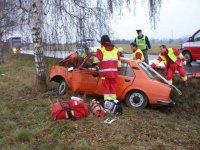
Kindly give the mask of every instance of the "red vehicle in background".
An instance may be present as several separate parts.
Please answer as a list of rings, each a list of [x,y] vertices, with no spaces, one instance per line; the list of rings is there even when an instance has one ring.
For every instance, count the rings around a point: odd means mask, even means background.
[[[198,30],[190,37],[188,38],[190,39],[181,44],[181,51],[185,58],[187,63],[191,63],[191,62],[196,60],[200,60],[200,29]]]

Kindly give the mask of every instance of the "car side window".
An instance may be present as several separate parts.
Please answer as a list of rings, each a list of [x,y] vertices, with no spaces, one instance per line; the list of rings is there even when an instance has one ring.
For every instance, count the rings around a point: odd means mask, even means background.
[[[200,32],[198,32],[194,37],[194,41],[200,41]]]
[[[122,63],[121,66],[121,70],[119,74],[120,75],[125,76],[134,77],[134,75],[132,69],[129,64],[125,62],[120,62]]]

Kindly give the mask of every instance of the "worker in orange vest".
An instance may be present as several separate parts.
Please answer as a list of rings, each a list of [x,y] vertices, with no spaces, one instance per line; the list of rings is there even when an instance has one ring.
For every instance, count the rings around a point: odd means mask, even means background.
[[[110,39],[108,35],[103,35],[101,38],[101,47],[97,49],[96,55],[99,61],[99,74],[102,80],[103,90],[104,96],[104,100],[116,100],[116,79],[118,75],[118,71],[120,70],[121,64],[120,58],[120,54],[117,48],[115,48]]]
[[[160,45],[160,52],[159,56],[151,65],[152,68],[155,68],[162,60],[165,65],[165,68],[167,72],[167,79],[172,85],[172,80],[174,72],[177,70],[179,73],[183,81],[185,86],[188,86],[187,78],[186,74],[184,70],[184,66],[186,63],[184,56],[178,50],[174,48],[167,48],[166,45]]]
[[[138,47],[135,43],[132,42],[130,45],[131,47],[131,49],[133,53],[132,54],[132,58],[131,56],[132,60],[136,60],[138,62],[144,62],[145,61],[143,53]]]

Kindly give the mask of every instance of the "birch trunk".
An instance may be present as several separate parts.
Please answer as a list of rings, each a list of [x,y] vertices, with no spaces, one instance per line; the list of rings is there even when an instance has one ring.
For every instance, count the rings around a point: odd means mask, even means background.
[[[42,3],[43,5],[42,0],[34,0],[31,10],[31,14],[30,16],[31,22],[30,20],[32,36],[34,48],[34,57],[36,68],[36,81],[37,85],[40,90],[44,90],[47,88],[46,75],[46,68],[43,51],[41,34],[41,24],[42,8],[43,10]]]
[[[1,65],[4,61],[3,56],[3,43],[2,39],[3,33],[4,32],[0,31],[0,63]],[[3,14],[1,10],[0,13],[0,19],[3,18]],[[1,24],[0,23],[0,25],[1,25]]]
[[[4,61],[3,56],[3,46],[2,39],[3,33],[0,29],[0,63],[1,65]],[[1,11],[0,9],[0,21],[1,21],[2,21],[3,17],[3,11],[2,7],[0,7]],[[0,6],[1,4],[3,7],[3,2],[0,2]],[[1,22],[0,23],[0,27],[1,26]]]
[[[3,43],[1,33],[0,34],[0,63],[1,65],[4,61],[3,54]]]

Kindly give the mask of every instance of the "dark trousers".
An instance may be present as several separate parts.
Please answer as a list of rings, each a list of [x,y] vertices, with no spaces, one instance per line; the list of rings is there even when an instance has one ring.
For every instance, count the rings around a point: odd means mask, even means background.
[[[142,50],[144,57],[146,63],[149,64],[148,55],[148,50]]]

